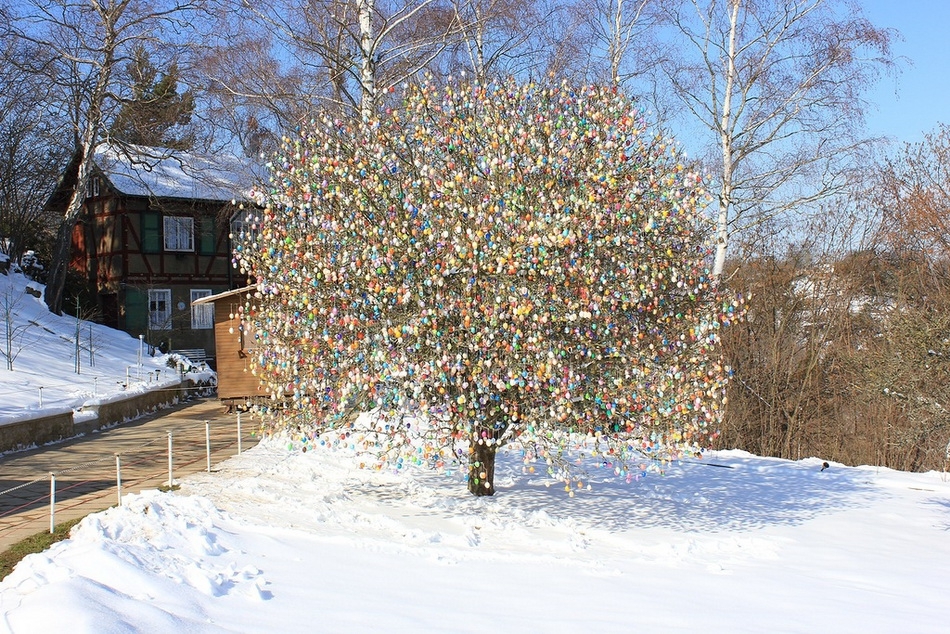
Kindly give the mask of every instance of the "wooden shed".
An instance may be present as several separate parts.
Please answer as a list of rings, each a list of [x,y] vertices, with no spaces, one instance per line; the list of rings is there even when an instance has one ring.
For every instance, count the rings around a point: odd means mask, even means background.
[[[194,301],[196,305],[209,304],[213,305],[214,335],[217,361],[218,397],[230,407],[267,396],[261,388],[259,378],[252,371],[254,339],[253,333],[243,330],[241,326],[240,311],[250,294],[257,289],[253,285],[243,288],[232,290],[201,298]]]

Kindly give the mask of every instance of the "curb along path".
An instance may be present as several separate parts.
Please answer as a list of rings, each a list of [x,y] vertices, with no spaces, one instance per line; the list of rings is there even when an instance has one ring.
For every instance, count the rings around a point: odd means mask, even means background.
[[[112,428],[36,449],[0,456],[0,492],[8,492],[0,495],[0,552],[30,535],[50,530],[50,472],[55,474],[56,486],[55,523],[59,523],[107,508],[118,502],[115,454],[120,454],[121,462],[122,495],[160,486],[168,482],[168,433],[173,432],[173,479],[207,469],[206,421],[210,422],[211,467],[236,454],[238,446],[237,414],[227,414],[217,397],[192,400],[142,417]],[[244,451],[257,442],[258,422],[245,413],[242,417],[241,444]]]

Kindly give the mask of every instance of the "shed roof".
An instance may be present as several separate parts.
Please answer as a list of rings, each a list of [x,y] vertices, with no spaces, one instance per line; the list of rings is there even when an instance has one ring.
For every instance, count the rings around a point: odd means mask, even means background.
[[[192,302],[193,305],[211,303],[228,297],[235,296],[251,292],[257,290],[258,286],[254,285],[244,287],[207,296],[197,299]]]

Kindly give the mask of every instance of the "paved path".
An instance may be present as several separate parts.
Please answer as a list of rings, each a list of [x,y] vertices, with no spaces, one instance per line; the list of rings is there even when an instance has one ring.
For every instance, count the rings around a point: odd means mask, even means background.
[[[228,413],[216,398],[195,399],[106,430],[32,450],[0,456],[0,552],[25,537],[50,529],[50,472],[55,474],[55,523],[59,523],[116,505],[118,499],[116,453],[120,457],[122,494],[160,486],[168,482],[168,433],[172,432],[173,457],[172,474],[174,479],[207,468],[206,421],[210,423],[212,466],[237,453],[237,415]],[[242,418],[242,450],[256,444],[257,423],[245,414]]]

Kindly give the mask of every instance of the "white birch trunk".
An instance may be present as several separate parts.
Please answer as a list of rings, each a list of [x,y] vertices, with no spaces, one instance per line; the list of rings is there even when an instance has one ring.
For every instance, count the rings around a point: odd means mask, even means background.
[[[375,0],[357,0],[357,7],[359,24],[361,64],[360,72],[361,96],[360,113],[363,121],[369,120],[373,115],[375,111],[377,93],[376,82],[376,62],[374,58],[374,37],[372,27],[372,20]]]
[[[724,267],[729,239],[728,223],[732,202],[733,147],[731,107],[736,75],[735,60],[736,49],[735,47],[738,16],[741,0],[731,0],[730,25],[722,111],[720,123],[720,135],[723,167],[721,188],[718,199],[719,207],[716,224],[716,245],[712,275],[716,281],[721,277]]]
[[[619,86],[620,81],[619,76],[619,72],[623,54],[622,32],[623,26],[623,0],[617,0],[616,6],[613,18],[612,35],[609,47],[609,51],[611,71],[611,81],[614,86]]]
[[[71,255],[72,232],[82,211],[94,158],[95,150],[102,129],[102,106],[111,77],[114,64],[114,40],[106,41],[105,55],[96,84],[90,98],[90,105],[84,129],[78,150],[82,156],[78,166],[76,182],[58,231],[44,298],[48,308],[55,314],[62,314],[66,275]]]

